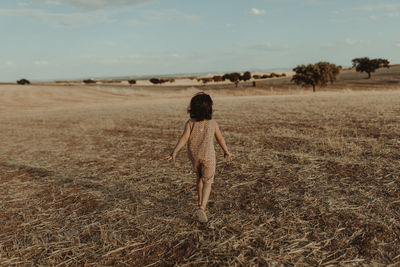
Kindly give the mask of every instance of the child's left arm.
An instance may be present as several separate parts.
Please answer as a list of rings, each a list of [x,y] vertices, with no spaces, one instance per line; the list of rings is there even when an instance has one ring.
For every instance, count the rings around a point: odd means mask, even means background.
[[[189,121],[187,122],[186,122],[184,131],[178,142],[175,147],[173,151],[167,158],[169,160],[173,160],[174,162],[177,154],[180,150],[187,142],[189,140],[190,134],[190,125]]]

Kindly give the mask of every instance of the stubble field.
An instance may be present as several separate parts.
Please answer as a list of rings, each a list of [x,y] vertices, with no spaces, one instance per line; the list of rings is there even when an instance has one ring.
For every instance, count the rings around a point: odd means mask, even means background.
[[[232,163],[224,162],[221,151],[217,146],[217,172],[209,206],[209,223],[202,225],[193,218],[196,205],[195,179],[185,152],[181,150],[175,166],[164,159],[174,146],[188,117],[186,109],[193,91],[183,91],[174,95],[145,96],[135,93],[68,87],[2,86],[0,93],[0,266],[163,266],[167,265],[190,266],[198,265],[211,266],[230,265],[235,266],[360,266],[364,265],[395,266],[400,265],[400,91],[328,92],[313,94],[259,96],[225,96],[214,94],[214,117],[219,124],[228,146],[235,157]]]

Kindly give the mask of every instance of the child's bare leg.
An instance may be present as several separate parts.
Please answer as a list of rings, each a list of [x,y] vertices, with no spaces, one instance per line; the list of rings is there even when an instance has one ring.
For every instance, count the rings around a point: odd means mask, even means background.
[[[197,181],[197,185],[198,201],[198,205],[201,206],[202,202],[202,196],[203,186],[203,182],[201,178],[198,178]]]
[[[201,202],[201,206],[205,211],[208,202],[211,190],[211,183],[205,183],[201,186],[203,187],[202,190]]]

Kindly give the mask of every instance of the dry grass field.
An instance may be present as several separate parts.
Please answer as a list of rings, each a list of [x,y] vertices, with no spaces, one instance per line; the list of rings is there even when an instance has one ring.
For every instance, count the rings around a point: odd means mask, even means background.
[[[214,99],[215,117],[235,158],[232,163],[224,162],[221,151],[217,150],[217,172],[209,206],[209,223],[202,225],[193,218],[196,205],[195,180],[185,151],[181,151],[175,165],[164,160],[174,146],[187,119],[186,107],[195,89],[178,90],[164,94],[136,89],[100,89],[96,87],[62,86],[20,86],[2,85],[0,93],[0,266],[257,266],[400,266],[400,90],[343,91],[261,96],[231,96],[209,89]]]

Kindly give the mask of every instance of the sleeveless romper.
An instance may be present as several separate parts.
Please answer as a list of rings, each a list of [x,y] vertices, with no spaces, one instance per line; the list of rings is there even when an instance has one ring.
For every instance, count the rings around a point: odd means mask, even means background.
[[[187,122],[190,124],[191,132],[188,142],[188,155],[193,165],[193,168],[198,178],[203,180],[203,182],[208,183],[213,183],[214,179],[215,172],[216,166],[216,162],[214,146],[214,138],[216,126],[217,125],[216,121],[212,120],[195,121],[191,119]]]

